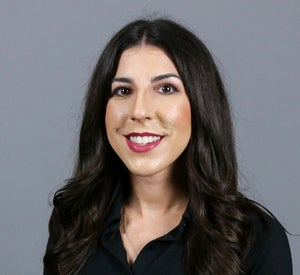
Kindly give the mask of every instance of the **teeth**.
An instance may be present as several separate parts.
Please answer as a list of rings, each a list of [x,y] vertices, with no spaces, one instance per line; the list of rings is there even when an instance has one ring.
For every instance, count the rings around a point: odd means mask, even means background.
[[[138,136],[131,136],[129,137],[130,141],[135,143],[144,145],[148,143],[156,142],[156,141],[160,140],[161,137],[157,136],[142,136],[144,137]]]

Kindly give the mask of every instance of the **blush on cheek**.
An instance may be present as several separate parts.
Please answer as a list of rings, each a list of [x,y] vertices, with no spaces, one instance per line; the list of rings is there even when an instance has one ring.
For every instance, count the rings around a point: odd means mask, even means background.
[[[117,122],[121,122],[119,121],[125,118],[123,117],[127,117],[129,113],[129,110],[128,103],[119,104],[119,102],[111,100],[112,101],[108,101],[106,108],[106,119],[113,120]]]
[[[190,105],[185,104],[185,105],[182,106],[181,111],[181,116],[183,119],[185,121],[189,123],[191,123],[191,114]]]
[[[111,127],[109,126],[113,125],[115,120],[118,116],[117,108],[116,108],[115,104],[114,104],[109,101],[108,102],[106,108],[105,121],[106,127]]]
[[[108,102],[106,109],[105,118],[105,123],[107,135],[109,136],[112,131],[112,129],[114,126],[114,109],[112,105]]]
[[[188,127],[191,122],[191,114],[189,102],[188,102],[177,105],[173,105],[172,108],[169,109],[169,111],[166,111],[166,115],[169,121],[176,122],[184,123]]]

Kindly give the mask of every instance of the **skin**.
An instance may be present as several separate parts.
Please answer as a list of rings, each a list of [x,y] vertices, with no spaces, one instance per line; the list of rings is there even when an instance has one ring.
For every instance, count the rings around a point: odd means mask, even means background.
[[[124,207],[126,227],[124,231],[124,222],[120,230],[129,263],[133,263],[141,249],[150,241],[165,234],[177,226],[187,205],[187,198],[178,176],[174,173],[180,171],[178,160],[187,146],[191,136],[191,115],[190,104],[183,84],[175,66],[166,54],[159,48],[143,44],[125,50],[121,56],[116,74],[111,86],[112,95],[107,104],[105,120],[108,139],[114,150],[129,170],[132,188],[132,192],[128,202]],[[153,149],[140,152],[133,151],[128,145],[129,135],[133,132],[135,136],[146,132],[150,136],[159,136],[160,140]]]

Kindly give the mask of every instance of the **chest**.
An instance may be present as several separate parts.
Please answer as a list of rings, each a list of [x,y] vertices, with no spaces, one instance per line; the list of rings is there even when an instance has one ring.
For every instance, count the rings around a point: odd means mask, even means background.
[[[95,275],[93,274],[110,275],[112,274],[117,275],[163,275],[167,274],[178,275],[185,275],[185,251],[184,247],[185,239],[183,234],[178,234],[179,232],[175,229],[167,234],[148,243],[142,248],[135,261],[132,265],[128,264],[126,252],[123,245],[121,236],[119,232],[104,234],[101,239],[101,244],[95,253],[91,256],[86,265],[80,274],[83,275]]]

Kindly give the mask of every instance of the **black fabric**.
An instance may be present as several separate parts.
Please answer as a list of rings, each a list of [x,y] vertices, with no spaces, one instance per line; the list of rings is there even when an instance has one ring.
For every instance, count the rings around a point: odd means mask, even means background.
[[[122,199],[120,195],[116,200],[105,223],[104,230],[102,234],[98,249],[90,258],[79,275],[167,275],[165,274],[179,275],[188,274],[185,272],[184,241],[185,243],[187,229],[191,222],[191,215],[187,208],[179,225],[167,234],[147,244],[140,253],[132,266],[127,263],[126,253],[124,248],[119,230],[119,226],[121,214]],[[290,250],[286,235],[281,225],[271,217],[267,216],[267,222],[270,230],[266,230],[264,223],[258,216],[254,216],[255,231],[256,237],[255,241],[243,265],[243,270],[246,274],[279,275],[292,275],[292,266]]]

